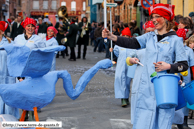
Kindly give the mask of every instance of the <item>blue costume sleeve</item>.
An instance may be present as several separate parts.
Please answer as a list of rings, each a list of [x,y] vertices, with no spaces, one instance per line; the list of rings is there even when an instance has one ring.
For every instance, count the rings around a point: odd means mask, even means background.
[[[177,38],[174,40],[176,40],[174,46],[175,44],[175,62],[183,61],[187,61],[187,58],[186,53],[184,48],[183,39],[179,37],[175,37]]]
[[[194,66],[194,54],[192,49],[189,49],[189,67]]]
[[[141,48],[145,48],[146,46],[147,40],[149,37],[149,33],[145,33],[147,34],[144,34],[140,36],[136,37],[136,38],[139,43],[141,47]]]
[[[113,51],[115,55],[115,56],[119,57],[119,46],[115,45]]]

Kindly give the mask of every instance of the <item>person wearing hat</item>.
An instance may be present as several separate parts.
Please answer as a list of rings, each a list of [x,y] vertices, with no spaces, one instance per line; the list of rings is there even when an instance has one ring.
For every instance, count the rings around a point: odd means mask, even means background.
[[[46,37],[47,29],[48,26],[45,24],[44,25],[43,21],[41,17],[39,18],[38,19],[38,23],[39,21],[38,28],[38,35],[43,39]]]
[[[186,84],[190,83],[191,81],[191,71],[193,74],[194,70],[193,72],[194,62],[194,57],[193,50],[186,45],[187,44],[184,44],[185,52],[186,50],[186,55],[189,67],[189,69],[187,71],[188,74],[184,75],[182,73],[183,78],[183,82]],[[188,125],[188,121],[189,109],[185,106],[182,110],[184,117],[184,121],[183,125],[181,122],[181,126],[185,127],[183,128],[191,129]],[[183,38],[183,41],[187,40],[186,39],[186,34],[188,30],[183,28],[179,28],[181,29],[178,29],[176,33],[178,34],[176,35]]]
[[[188,64],[184,47],[183,43],[183,39],[177,36],[175,31],[171,30],[173,26],[174,10],[175,6],[173,5],[159,3],[152,6],[148,9],[151,20],[155,26],[155,32],[150,32],[134,38],[128,38],[112,35],[110,31],[105,28],[102,33],[102,37],[107,38],[116,42],[116,45],[123,47],[135,49],[141,49],[145,48],[146,53],[145,54],[145,61],[141,63],[145,64],[142,72],[140,78],[138,90],[137,102],[135,108],[134,118],[133,125],[133,129],[171,129],[175,111],[175,108],[167,109],[162,109],[156,106],[156,100],[153,83],[151,81],[151,77],[150,77],[152,73],[157,72],[158,76],[165,74],[174,73],[179,73],[188,70]],[[137,58],[129,58],[130,65],[137,64],[137,61],[141,61]]]
[[[53,46],[57,46],[58,44],[57,40],[55,38],[56,34],[57,36],[58,31],[56,30],[57,29],[52,26],[51,26],[47,28],[47,35],[45,39],[42,40],[45,42],[46,47]],[[52,66],[50,70],[50,71],[54,71],[56,66],[56,61],[55,56],[52,63]],[[57,52],[56,53],[57,55]]]
[[[122,26],[124,26],[124,28],[121,32],[122,36],[125,37],[130,38],[131,36],[131,32],[128,26],[128,23],[126,23]]]
[[[0,84],[11,84],[15,83],[15,77],[13,77],[9,76],[8,70],[7,67],[7,54],[5,50],[0,50],[0,61],[1,59],[0,66]],[[19,110],[18,108],[14,108],[9,106],[5,104],[1,97],[0,95],[0,114],[7,114],[15,116],[18,120],[20,116],[19,114]],[[0,46],[12,43],[11,39],[7,37],[4,36],[4,33],[8,26],[8,25],[9,24],[4,21],[0,21]]]
[[[76,19],[72,18],[71,21],[69,31],[67,34],[64,35],[67,37],[67,46],[69,46],[71,51],[69,61],[76,61],[75,49],[76,45],[76,38],[78,30],[78,27],[75,23]]]
[[[24,33],[17,36],[14,40],[14,44],[18,45],[25,46],[29,47],[31,50],[35,48],[40,48],[45,47],[45,43],[42,41],[41,37],[35,34],[34,35],[35,30],[36,22],[34,19],[30,18],[27,17],[21,24],[24,29]]]

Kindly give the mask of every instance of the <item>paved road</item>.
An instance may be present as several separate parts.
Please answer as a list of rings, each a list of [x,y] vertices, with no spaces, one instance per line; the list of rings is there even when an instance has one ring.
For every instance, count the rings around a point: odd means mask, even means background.
[[[43,121],[50,119],[58,120],[63,122],[63,129],[132,129],[132,125],[130,123],[130,107],[124,108],[120,107],[120,100],[114,98],[114,70],[100,70],[89,83],[84,92],[80,96],[77,100],[71,100],[66,94],[63,88],[62,84],[62,80],[58,80],[56,87],[56,95],[52,103],[42,109],[42,111],[39,115],[40,120]],[[69,56],[64,59],[61,57],[57,59],[57,65],[56,70],[67,70],[71,75],[73,85],[75,86],[82,74],[100,60],[104,59],[106,53],[97,53],[99,52],[93,53],[93,47],[89,46],[87,55],[86,60],[80,59],[75,62],[68,61]],[[194,128],[194,120],[189,120],[192,125],[189,125]]]

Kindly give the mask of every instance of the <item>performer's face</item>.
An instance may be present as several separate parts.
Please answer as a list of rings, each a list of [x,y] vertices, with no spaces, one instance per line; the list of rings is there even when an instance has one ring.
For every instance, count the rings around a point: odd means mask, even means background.
[[[152,18],[151,19],[154,25],[155,25],[155,29],[160,30],[161,30],[166,27],[165,19],[161,16],[157,14],[152,14]]]
[[[35,26],[31,24],[28,24],[25,28],[27,34],[33,35],[31,34],[33,34],[35,30]]]
[[[0,35],[1,37],[4,33],[1,29],[0,31]]]
[[[47,34],[50,39],[52,36],[54,36],[54,31],[52,29],[48,29]]]

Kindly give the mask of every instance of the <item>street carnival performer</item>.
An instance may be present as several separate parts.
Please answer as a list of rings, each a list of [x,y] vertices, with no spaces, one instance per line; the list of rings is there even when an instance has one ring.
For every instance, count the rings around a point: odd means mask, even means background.
[[[27,17],[21,24],[24,29],[24,33],[19,35],[14,39],[14,43],[12,44],[20,46],[26,46],[30,48],[30,50],[34,49],[35,48],[41,48],[46,47],[45,43],[43,42],[41,37],[35,34],[34,35],[36,25],[36,21],[34,19],[30,18]],[[33,118],[33,112],[29,112],[30,116],[29,119],[32,120]],[[17,79],[20,81],[22,81],[26,78],[24,77],[19,77]],[[26,119],[28,119],[28,112],[26,115]]]
[[[53,46],[58,46],[58,43],[56,39],[55,38],[58,32],[55,27],[51,26],[47,28],[47,35],[45,39],[43,39],[44,43],[45,43],[46,47]],[[52,63],[51,71],[54,71],[56,66],[56,58],[55,55]],[[57,52],[56,53],[57,55]]]
[[[0,61],[1,59],[0,66],[0,84],[11,84],[15,83],[15,77],[13,77],[9,76],[9,74],[7,68],[7,54],[5,50],[0,50]],[[18,120],[20,116],[19,113],[19,109],[17,108],[11,107],[4,103],[4,102],[0,96],[0,114],[7,114],[15,116]],[[12,42],[10,38],[4,36],[4,33],[8,26],[8,24],[4,21],[0,21],[0,46],[7,44],[11,44]]]
[[[145,48],[145,59],[143,63],[144,67],[141,75],[138,90],[138,94],[137,98],[136,107],[134,107],[135,112],[134,114],[133,129],[171,129],[172,123],[174,118],[175,108],[167,109],[157,108],[153,82],[152,84],[150,75],[154,72],[158,72],[158,75],[172,73],[179,73],[188,70],[188,63],[186,58],[186,54],[183,43],[183,39],[177,36],[175,31],[171,30],[173,26],[174,11],[175,5],[163,4],[159,3],[154,5],[149,8],[149,14],[154,25],[156,30],[152,32],[147,33],[138,37],[132,38],[131,39],[114,35],[110,33],[110,31],[105,28],[102,33],[102,38],[107,38],[116,42],[116,45],[123,47],[135,49],[140,49]],[[136,64],[139,59],[135,58],[130,58],[127,60],[130,65]]]

